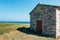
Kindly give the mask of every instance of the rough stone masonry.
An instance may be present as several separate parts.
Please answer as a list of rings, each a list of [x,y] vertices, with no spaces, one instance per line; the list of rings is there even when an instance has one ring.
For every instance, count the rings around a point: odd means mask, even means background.
[[[60,6],[56,6],[43,4],[38,4],[30,13],[30,29],[33,31],[37,32],[37,25],[36,21],[38,20],[42,20],[42,35],[51,36],[52,37],[56,37],[60,36]]]

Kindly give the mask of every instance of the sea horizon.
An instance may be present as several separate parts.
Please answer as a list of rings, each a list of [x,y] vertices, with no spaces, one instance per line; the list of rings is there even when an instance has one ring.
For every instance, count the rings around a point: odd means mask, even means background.
[[[30,24],[30,22],[28,21],[0,21],[0,23],[8,23],[19,24]]]

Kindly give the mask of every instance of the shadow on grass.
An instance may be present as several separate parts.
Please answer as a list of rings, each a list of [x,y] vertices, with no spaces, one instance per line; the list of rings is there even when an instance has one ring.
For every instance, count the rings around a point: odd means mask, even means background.
[[[19,31],[27,34],[30,34],[43,37],[47,37],[54,38],[47,35],[46,36],[36,32],[30,30],[30,28],[26,28],[24,27],[20,28],[20,27],[16,29]]]

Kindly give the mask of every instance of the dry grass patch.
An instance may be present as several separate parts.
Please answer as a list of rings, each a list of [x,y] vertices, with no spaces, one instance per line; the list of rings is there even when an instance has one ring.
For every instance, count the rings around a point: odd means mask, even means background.
[[[0,22],[0,40],[55,40],[55,38],[46,37],[35,35],[32,34],[27,30],[26,32],[27,32],[27,33],[22,32],[23,31],[18,31],[17,28],[25,28],[23,29],[28,28],[29,28],[29,25],[27,24],[13,24],[7,23],[3,23],[1,24]],[[28,32],[29,32],[29,34],[27,34]],[[25,31],[25,30],[24,29],[24,31]]]
[[[24,33],[17,31],[12,31],[8,33],[6,33],[0,36],[0,40],[56,40],[53,38],[45,37],[33,35]]]
[[[60,36],[56,38],[56,40],[60,40]]]

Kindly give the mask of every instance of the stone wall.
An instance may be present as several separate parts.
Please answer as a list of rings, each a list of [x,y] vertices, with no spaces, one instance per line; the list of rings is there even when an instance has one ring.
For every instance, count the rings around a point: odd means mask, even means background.
[[[43,21],[42,28],[42,34],[45,35],[51,36],[54,37],[56,36],[56,9],[52,6],[39,5],[39,7],[38,5],[36,9],[35,7],[35,11],[34,9],[30,15],[31,24],[30,22],[31,25],[30,26],[31,30],[34,30],[36,33],[36,20],[42,20]]]

